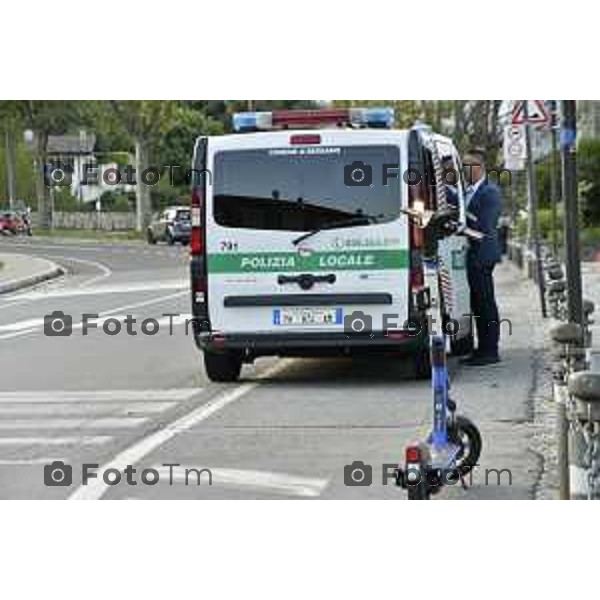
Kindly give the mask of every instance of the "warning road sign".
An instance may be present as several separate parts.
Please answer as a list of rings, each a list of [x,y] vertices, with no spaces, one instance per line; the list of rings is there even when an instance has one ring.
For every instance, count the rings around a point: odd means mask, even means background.
[[[511,121],[513,125],[522,125],[527,123],[533,125],[541,125],[550,123],[550,116],[542,100],[530,100],[526,101],[515,101],[513,108]],[[527,102],[527,119],[525,119],[525,102]]]

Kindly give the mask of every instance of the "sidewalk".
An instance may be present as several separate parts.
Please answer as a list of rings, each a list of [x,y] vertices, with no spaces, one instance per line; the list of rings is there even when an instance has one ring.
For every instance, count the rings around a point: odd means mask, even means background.
[[[31,286],[63,274],[63,269],[55,263],[48,260],[20,254],[4,253],[0,253],[0,294],[16,291],[22,288]]]
[[[547,426],[536,418],[535,397],[543,378],[541,356],[544,340],[545,323],[541,317],[536,289],[522,271],[507,259],[495,270],[496,291],[501,319],[510,321],[501,323],[500,364],[482,368],[471,367],[459,368],[452,376],[453,397],[458,401],[459,412],[473,419],[480,429],[483,439],[483,450],[478,471],[474,478],[480,485],[486,469],[508,469],[512,475],[512,484],[508,485],[504,475],[502,485],[479,486],[476,491],[466,495],[468,499],[535,499],[539,497],[539,488],[548,465],[538,439],[540,435],[548,442]],[[465,496],[458,491],[446,497],[460,498]]]
[[[536,335],[538,348],[537,358],[538,364],[537,375],[532,395],[534,418],[534,432],[532,448],[539,456],[543,467],[536,493],[536,499],[558,499],[557,446],[556,423],[556,411],[552,389],[551,358],[551,349],[548,337],[548,330],[552,322],[549,318],[546,322],[539,319],[541,323],[541,335]],[[592,300],[596,306],[596,315],[600,307],[600,263],[594,262],[582,262],[583,297]],[[592,327],[593,337],[593,346],[598,348],[600,337],[600,323],[596,316],[596,324]],[[534,285],[530,281],[529,286],[534,289]],[[538,314],[537,303],[535,308]]]

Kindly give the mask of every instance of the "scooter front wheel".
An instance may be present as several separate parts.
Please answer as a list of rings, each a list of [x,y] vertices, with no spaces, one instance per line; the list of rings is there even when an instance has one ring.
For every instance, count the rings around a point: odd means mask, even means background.
[[[468,474],[478,463],[482,449],[482,438],[478,429],[471,420],[458,414],[454,419],[453,424],[449,425],[448,436],[450,441],[460,446],[460,450],[456,459],[456,469],[463,475]]]

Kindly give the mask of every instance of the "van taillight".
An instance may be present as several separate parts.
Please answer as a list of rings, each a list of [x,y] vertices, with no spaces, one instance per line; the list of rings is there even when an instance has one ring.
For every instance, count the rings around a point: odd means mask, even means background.
[[[195,187],[192,192],[191,211],[191,223],[192,227],[191,234],[191,241],[190,246],[192,255],[199,255],[204,253],[203,223],[202,216],[204,198],[201,188]]]

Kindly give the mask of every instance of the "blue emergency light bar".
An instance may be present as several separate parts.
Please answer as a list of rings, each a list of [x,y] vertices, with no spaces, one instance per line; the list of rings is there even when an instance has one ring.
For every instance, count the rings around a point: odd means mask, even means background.
[[[233,114],[233,128],[236,132],[263,131],[278,129],[305,128],[328,125],[335,126],[346,126],[380,128],[391,128],[394,123],[394,109],[390,107],[376,107],[372,108],[346,108],[303,110],[298,110],[263,112],[242,112]]]

